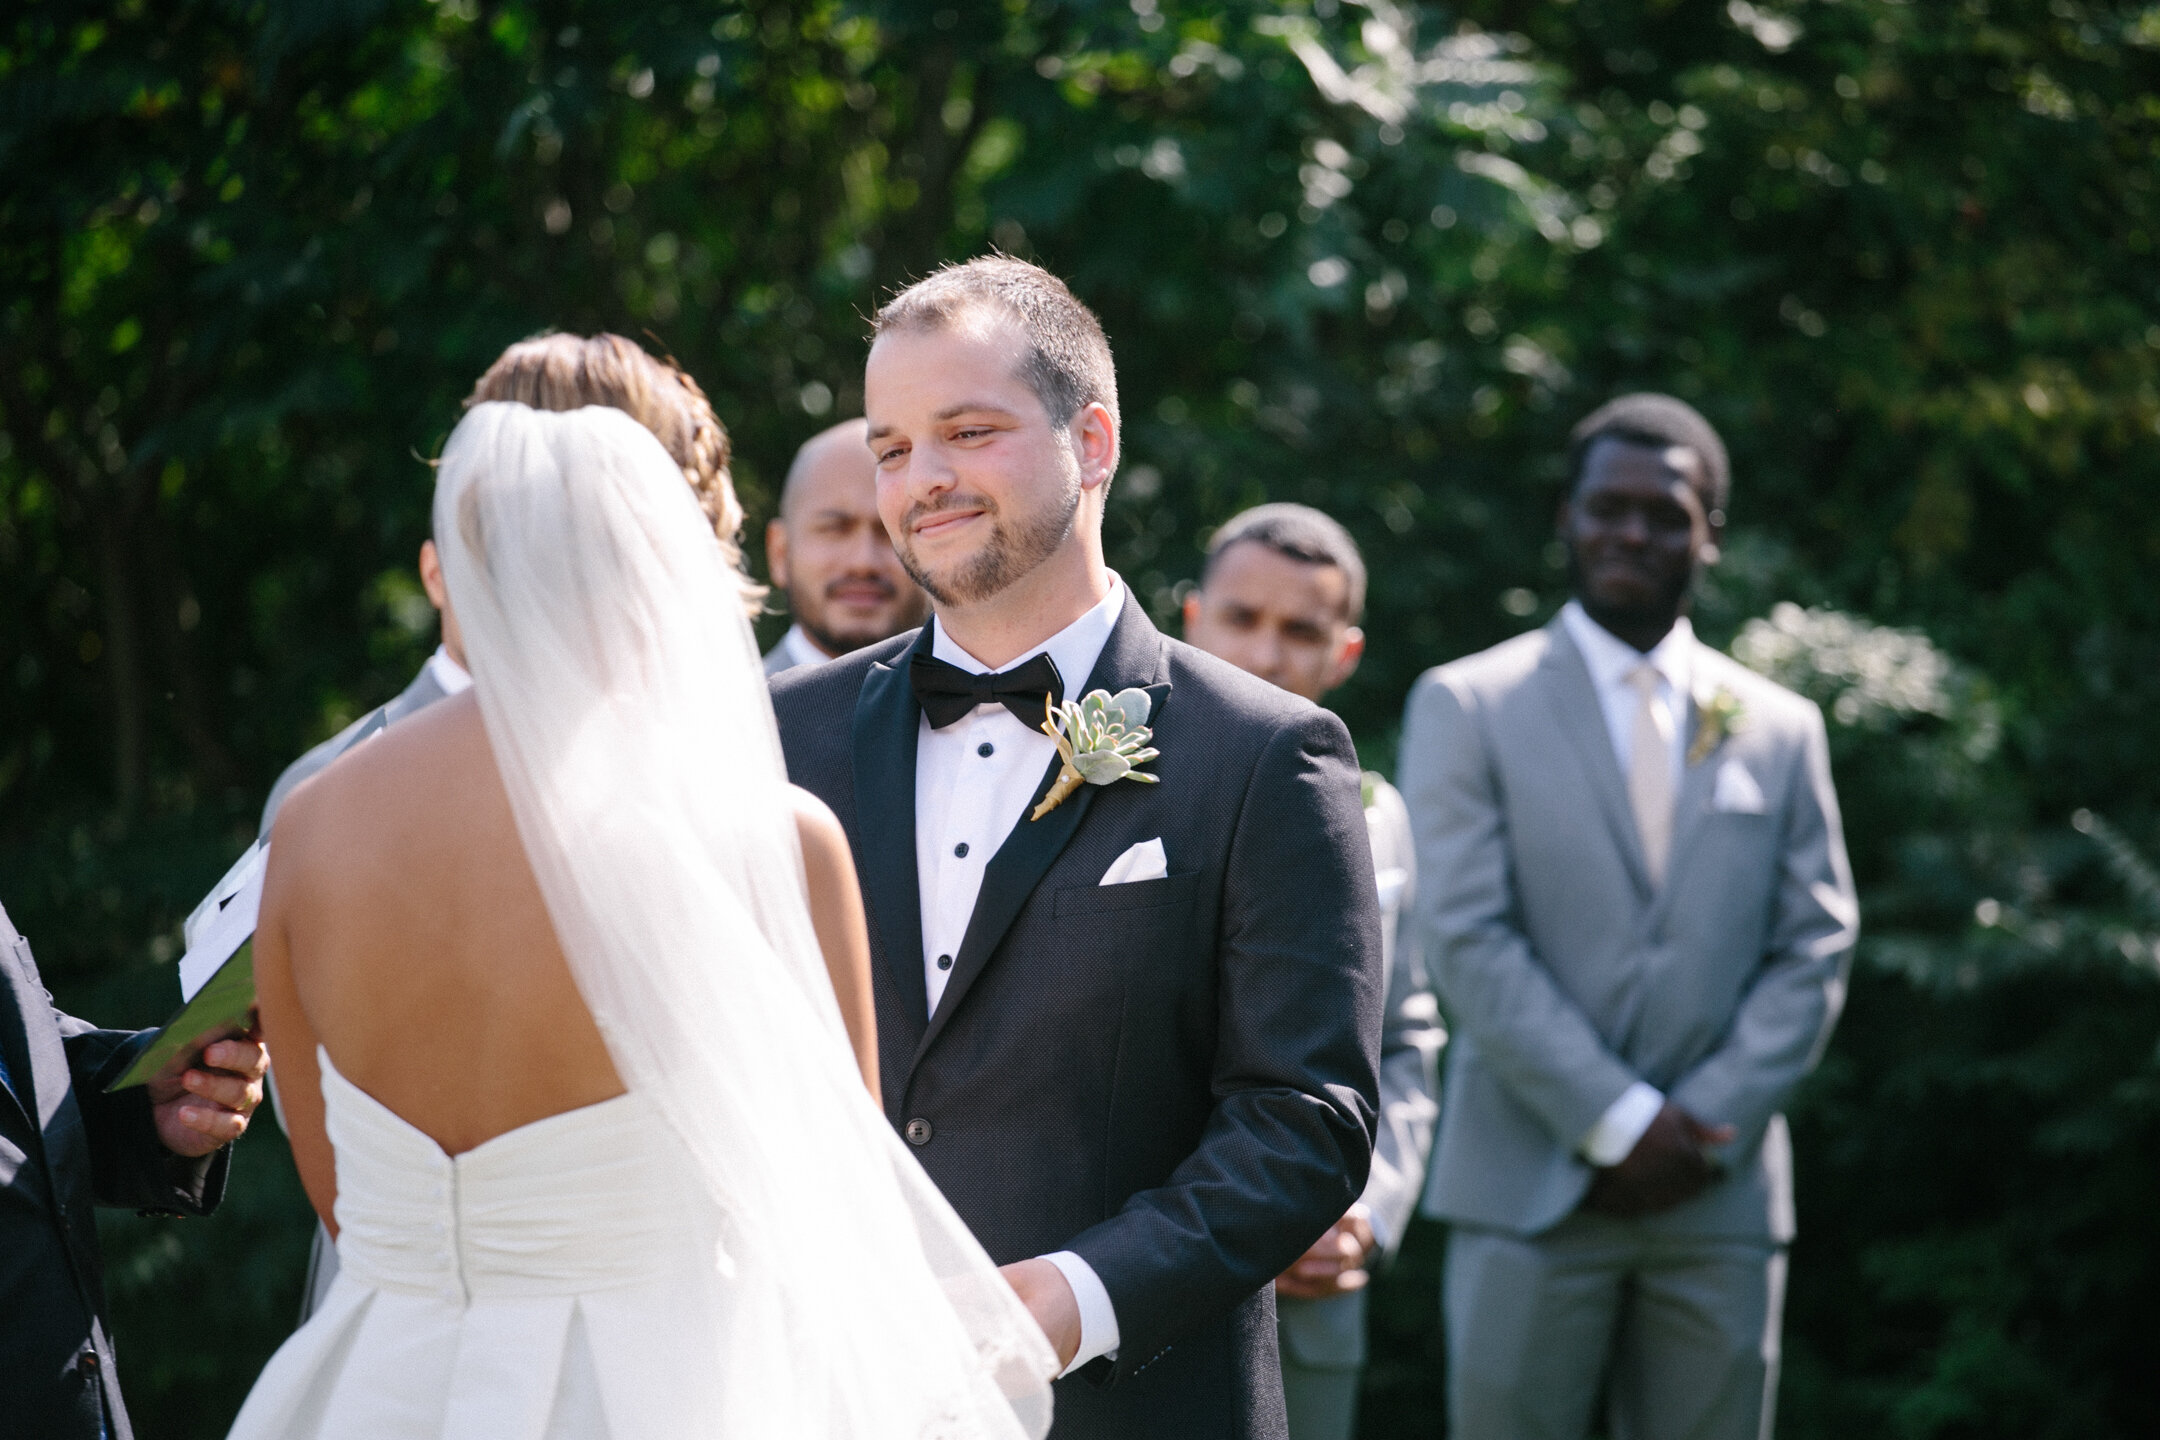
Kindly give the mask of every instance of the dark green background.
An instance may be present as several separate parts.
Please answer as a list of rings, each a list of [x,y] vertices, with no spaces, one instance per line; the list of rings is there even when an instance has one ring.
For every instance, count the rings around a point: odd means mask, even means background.
[[[410,564],[426,523],[427,468],[473,379],[506,342],[545,327],[622,330],[680,357],[730,424],[755,525],[796,442],[858,403],[865,315],[891,283],[994,244],[1054,266],[1102,313],[1118,353],[1129,439],[1108,522],[1112,561],[1164,620],[1213,523],[1263,497],[1323,504],[1365,543],[1374,569],[1371,660],[1338,699],[1373,764],[1388,765],[1401,697],[1418,670],[1541,622],[1563,597],[1549,530],[1565,427],[1617,388],[1670,388],[1709,413],[1734,453],[1733,545],[1701,605],[1704,633],[1722,645],[1783,600],[1887,625],[1840,649],[1818,625],[1773,670],[1841,708],[1832,730],[1867,922],[1846,1021],[1796,1111],[1803,1235],[1794,1255],[1782,1424],[1786,1436],[2129,1437],[2160,1432],[2154,1175],[2160,1174],[2160,885],[2149,866],[2159,665],[2160,274],[2155,269],[2160,7],[2061,0],[1482,3],[693,5],[351,0],[23,4],[0,20],[0,890],[64,1004],[110,1023],[153,1023],[171,1007],[177,921],[245,843],[266,787],[287,759],[403,686],[433,640]],[[274,1126],[242,1143],[225,1212],[185,1226],[114,1217],[106,1230],[124,1375],[146,1437],[217,1436],[294,1309],[308,1219]],[[1421,1228],[1378,1291],[1366,1435],[1442,1434],[1435,1231]]]

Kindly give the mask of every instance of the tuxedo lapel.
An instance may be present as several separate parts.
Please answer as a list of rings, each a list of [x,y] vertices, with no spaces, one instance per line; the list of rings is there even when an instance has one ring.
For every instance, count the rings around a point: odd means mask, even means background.
[[[1588,666],[1557,617],[1547,628],[1551,643],[1540,666],[1544,690],[1560,727],[1567,736],[1589,778],[1596,804],[1641,896],[1647,900],[1653,891],[1626,787]]]
[[[865,899],[898,995],[903,1022],[915,1028],[906,1035],[893,1038],[913,1050],[929,1004],[922,962],[921,900],[915,850],[915,797],[920,709],[909,682],[908,665],[913,655],[930,651],[931,631],[926,625],[916,643],[889,663],[872,663],[859,693],[853,729],[853,773],[859,862]]]
[[[1040,821],[1027,818],[1059,774],[1062,762],[1053,759],[1006,841],[986,865],[977,901],[946,987],[915,1052],[916,1063],[936,1039],[1090,809],[1098,787],[1084,784]],[[1095,689],[1146,688],[1153,702],[1151,725],[1169,698],[1162,638],[1141,608],[1137,598],[1128,592],[1120,617],[1085,684],[1067,693],[1071,699]],[[918,996],[924,996],[918,963]]]

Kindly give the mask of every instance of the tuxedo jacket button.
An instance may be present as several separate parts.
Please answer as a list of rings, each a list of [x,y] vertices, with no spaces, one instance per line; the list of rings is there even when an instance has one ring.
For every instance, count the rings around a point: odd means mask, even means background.
[[[919,1147],[926,1145],[932,1138],[933,1128],[927,1120],[918,1117],[908,1121],[903,1132],[906,1139],[910,1144]]]

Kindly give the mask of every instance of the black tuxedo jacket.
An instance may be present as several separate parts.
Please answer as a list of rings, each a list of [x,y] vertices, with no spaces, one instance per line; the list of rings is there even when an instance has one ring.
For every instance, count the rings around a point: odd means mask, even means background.
[[[1159,633],[1130,597],[1092,675],[1072,690],[1146,688],[1153,697],[1157,785],[1084,786],[1040,822],[1022,817],[992,860],[937,1012],[927,1018],[914,831],[919,709],[907,677],[910,654],[930,648],[927,628],[771,683],[790,776],[834,808],[852,841],[870,915],[881,1069],[887,1114],[997,1263],[1071,1249],[1095,1268],[1118,1314],[1120,1352],[1057,1384],[1057,1438],[1250,1440],[1284,1434],[1271,1281],[1358,1198],[1367,1177],[1376,1107],[1382,971],[1377,904],[1354,750],[1335,716]],[[1157,837],[1167,850],[1169,877],[1102,888],[1101,876],[1128,847]]]
[[[152,1033],[101,1030],[57,1012],[41,982],[28,945],[0,909],[0,1047],[11,1081],[0,1097],[0,1433],[63,1440],[97,1440],[103,1420],[114,1440],[131,1437],[104,1315],[102,1271],[93,1206],[103,1204],[171,1214],[206,1214],[219,1203],[229,1164],[229,1147],[201,1160],[185,1160],[166,1150],[156,1134],[146,1090],[138,1087],[107,1096],[102,1087],[132,1062]]]

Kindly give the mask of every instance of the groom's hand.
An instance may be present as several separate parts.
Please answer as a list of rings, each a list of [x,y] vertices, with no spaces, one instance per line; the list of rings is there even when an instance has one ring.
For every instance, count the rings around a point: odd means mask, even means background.
[[[1079,1349],[1081,1338],[1081,1317],[1076,1297],[1060,1269],[1048,1259],[1034,1258],[1000,1267],[1000,1272],[1025,1305],[1056,1353],[1060,1371],[1070,1364]]]

